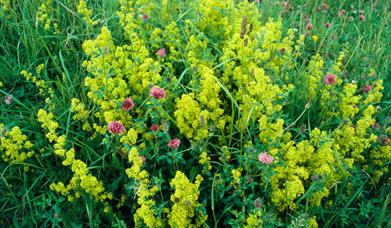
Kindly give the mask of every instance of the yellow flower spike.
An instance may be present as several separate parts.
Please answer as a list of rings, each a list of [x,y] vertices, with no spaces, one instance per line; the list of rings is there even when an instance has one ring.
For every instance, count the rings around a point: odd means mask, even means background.
[[[308,74],[305,75],[309,78],[307,80],[308,86],[307,84],[308,95],[308,99],[314,100],[317,94],[324,75],[323,70],[324,62],[322,57],[318,54],[315,54],[311,59],[308,65]]]
[[[40,109],[37,114],[38,120],[41,124],[41,127],[48,131],[49,131],[46,136],[50,142],[54,142],[54,153],[59,156],[66,159],[61,163],[65,166],[70,166],[74,174],[69,184],[65,187],[63,183],[56,184],[52,184],[50,188],[67,197],[69,201],[73,201],[75,197],[70,194],[70,190],[74,190],[76,198],[80,198],[80,192],[76,189],[81,188],[88,194],[92,195],[95,199],[97,201],[103,202],[108,199],[112,199],[112,194],[105,192],[105,188],[103,186],[103,182],[100,181],[95,177],[89,173],[87,165],[82,161],[78,159],[75,159],[75,150],[72,148],[68,150],[65,149],[66,143],[66,137],[63,135],[59,135],[55,132],[59,125],[54,119],[53,113],[47,113],[44,109]]]
[[[361,96],[357,95],[353,95],[356,93],[357,88],[357,84],[355,83],[346,83],[343,88],[343,92],[341,95],[341,100],[339,104],[340,112],[341,117],[344,119],[352,119],[359,110],[357,106],[361,99]]]
[[[79,0],[79,2],[77,6],[77,12],[83,16],[83,19],[85,23],[91,26],[95,24],[97,23],[91,19],[93,13],[91,9],[88,8],[86,2],[83,0]]]
[[[237,189],[240,187],[240,180],[242,173],[241,175],[242,169],[243,168],[239,168],[235,169],[232,169],[231,173],[232,175],[233,181],[232,179],[232,184],[236,190]]]
[[[143,224],[147,225],[147,227],[162,227],[163,223],[161,219],[156,217],[156,212],[153,208],[155,202],[152,198],[158,190],[159,190],[157,186],[149,187],[149,175],[147,171],[141,169],[142,163],[143,165],[143,160],[139,154],[137,147],[132,147],[129,153],[129,160],[132,164],[132,167],[127,169],[125,171],[129,178],[136,180],[139,184],[137,193],[138,199],[137,201],[140,206],[136,211],[136,214],[134,215],[134,219],[136,226],[140,226]]]
[[[52,0],[47,0],[43,2],[42,3],[39,7],[38,10],[36,17],[36,23],[40,24],[44,26],[44,29],[48,31],[51,27],[52,25],[58,29],[58,24],[57,26],[55,22],[54,24],[50,18],[50,14],[51,14],[53,10],[51,6],[52,2]]]
[[[195,209],[202,205],[198,201],[199,191],[199,187],[203,179],[200,175],[197,176],[194,184],[187,179],[186,175],[179,171],[177,171],[175,176],[170,182],[171,187],[175,188],[175,192],[171,195],[170,200],[174,203],[168,216],[168,222],[171,227],[188,227],[192,225],[191,222],[192,219],[195,215]]]
[[[208,155],[206,151],[203,151],[200,155],[199,160],[199,164],[204,165],[205,168],[206,166],[206,169],[210,171],[212,167],[210,162],[211,158]]]
[[[246,42],[244,46],[244,37],[241,33],[240,26],[243,30],[248,31],[240,24],[238,24],[238,32],[233,35],[232,39],[226,41],[223,48],[223,55],[219,61],[224,62],[224,72],[222,78],[222,82],[228,84],[233,80],[237,89],[235,96],[239,105],[239,109],[241,113],[241,118],[237,121],[241,130],[245,130],[247,125],[254,121],[263,114],[271,115],[270,114],[281,110],[282,106],[274,104],[275,100],[285,93],[278,85],[274,85],[264,69],[259,67],[256,61],[263,61],[269,60],[275,50],[283,50],[287,53],[291,53],[293,43],[286,39],[281,41],[282,33],[282,23],[280,18],[278,21],[269,20],[269,22],[263,26],[253,24],[253,29],[257,28],[262,31],[262,39],[255,39]],[[280,59],[276,57],[271,64],[266,67],[274,71],[279,75],[278,71],[282,63],[287,61]],[[248,24],[251,17],[247,16],[242,19],[243,25]],[[238,64],[231,60],[237,58]],[[248,3],[243,3],[244,7]],[[245,11],[242,15],[249,12]],[[289,32],[292,36],[293,31]]]
[[[183,94],[180,99],[176,99],[176,110],[174,114],[177,124],[177,125],[183,135],[184,134],[187,138],[191,139],[193,138],[197,140],[208,137],[208,133],[207,126],[208,116],[204,111],[204,115],[201,114],[201,110],[198,103],[194,98],[194,94],[190,93],[191,94]]]

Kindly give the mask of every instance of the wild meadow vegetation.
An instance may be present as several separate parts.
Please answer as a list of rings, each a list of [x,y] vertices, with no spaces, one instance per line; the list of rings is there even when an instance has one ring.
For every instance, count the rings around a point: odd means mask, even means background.
[[[391,42],[391,3],[386,0],[295,0],[289,1],[155,0],[0,0],[0,227],[288,227],[391,227],[391,177],[389,169],[391,158],[390,126],[391,98],[390,46]]]

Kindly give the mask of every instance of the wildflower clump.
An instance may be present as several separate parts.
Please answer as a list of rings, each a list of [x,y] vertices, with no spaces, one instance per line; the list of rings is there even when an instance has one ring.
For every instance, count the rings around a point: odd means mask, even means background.
[[[45,67],[45,65],[44,64],[40,64],[35,68],[36,75],[33,75],[32,73],[25,71],[27,70],[22,70],[20,74],[28,81],[30,81],[35,84],[35,85],[39,90],[39,95],[44,96],[48,96],[52,97],[54,96],[53,92],[54,93],[53,89],[49,87],[47,83],[42,77],[43,71]]]
[[[48,142],[52,142],[55,140],[57,140],[58,136],[56,132],[56,131],[59,126],[59,125],[54,119],[54,115],[51,113],[49,113],[42,109],[40,109],[37,114],[38,120],[41,124],[42,128],[47,129],[48,133],[46,134],[46,138],[50,141]]]
[[[83,124],[82,126],[83,130],[87,130],[85,131],[91,130],[91,125],[88,120],[89,114],[89,112],[85,106],[86,105],[79,100],[80,99],[74,98],[71,101],[71,107],[73,115],[73,117],[72,115],[73,120],[79,120],[84,123]]]
[[[355,95],[357,88],[357,84],[353,83],[350,83],[345,85],[343,89],[343,93],[341,97],[340,105],[341,117],[345,119],[346,118],[350,119],[354,117],[354,115],[360,110],[357,106],[361,98],[361,96]]]
[[[240,184],[240,180],[242,173],[241,175],[242,169],[243,168],[238,168],[236,169],[232,169],[231,173],[232,175],[232,184],[235,188],[239,188]]]
[[[38,24],[41,24],[44,28],[44,29],[48,31],[49,30],[53,27],[54,28],[56,33],[60,33],[60,31],[58,23],[54,21],[53,20],[51,16],[52,10],[53,12],[52,4],[52,0],[44,0],[46,1],[42,1],[41,5],[39,6],[38,11],[36,16],[36,20]]]
[[[33,156],[34,153],[32,149],[33,145],[28,139],[27,136],[22,133],[21,129],[17,126],[13,127],[12,129],[8,131],[4,128],[4,124],[0,123],[0,150],[1,158],[5,161],[11,164],[17,164],[25,162],[26,159]],[[25,169],[28,170],[28,165],[24,165]]]
[[[262,226],[262,221],[261,214],[262,216],[261,210],[257,209],[259,210],[254,210],[254,212],[250,213],[248,217],[246,219],[246,223],[244,227],[249,228],[263,227]]]
[[[103,183],[90,173],[86,163],[80,160],[75,158],[75,150],[72,148],[66,150],[66,136],[62,135],[58,135],[56,131],[59,125],[54,119],[54,115],[45,111],[43,108],[38,111],[38,120],[41,124],[41,127],[47,131],[46,137],[50,142],[54,142],[54,153],[63,159],[62,165],[66,166],[70,166],[73,173],[73,175],[68,185],[66,187],[63,182],[55,183],[51,184],[50,188],[67,197],[69,201],[73,201],[75,198],[80,198],[81,194],[83,191],[90,195],[97,201],[104,202],[105,208],[109,208],[108,203],[104,201],[112,198],[112,194],[105,191]],[[70,194],[73,189],[74,194]]]
[[[378,182],[383,175],[387,173],[389,169],[388,164],[391,160],[391,144],[389,143],[381,146],[376,149],[370,151],[370,162],[364,166],[365,170],[370,173],[373,173],[374,182]]]
[[[123,143],[127,143],[128,145],[132,145],[136,144],[138,137],[138,133],[135,129],[131,128],[132,129],[127,130],[127,134],[126,135],[121,137],[120,141]]]
[[[82,0],[79,0],[79,2],[77,6],[77,11],[81,16],[82,14],[84,22],[91,26],[95,24],[97,23],[91,19],[93,13],[92,10],[87,7],[87,5],[86,1]]]
[[[184,134],[188,139],[194,138],[195,140],[199,140],[208,137],[208,129],[206,124],[205,124],[209,117],[207,111],[201,111],[199,104],[194,98],[195,94],[189,93],[191,94],[183,94],[180,99],[176,100],[176,110],[174,113],[177,123],[177,125],[183,135]]]
[[[126,169],[126,173],[128,177],[133,179],[137,181],[137,190],[136,194],[138,198],[137,202],[140,207],[136,211],[134,217],[134,221],[137,226],[144,224],[149,227],[162,227],[163,223],[159,217],[157,217],[157,213],[154,208],[155,204],[153,197],[159,189],[155,186],[150,187],[150,183],[147,170],[142,170],[143,160],[139,154],[137,148],[132,147],[129,153],[129,160],[132,164],[131,168]]]
[[[116,1],[62,1],[44,0],[36,4],[2,0],[0,14],[3,43],[0,52],[5,54],[0,83],[0,155],[1,197],[0,225],[17,223],[24,227],[32,214],[36,225],[55,224],[59,226],[170,227],[243,227],[282,226],[303,227],[359,225],[382,226],[389,214],[386,208],[389,183],[390,142],[388,81],[384,80],[387,68],[378,56],[387,56],[388,49],[378,43],[367,46],[368,40],[384,41],[384,35],[368,36],[360,27],[370,25],[383,8],[370,3],[371,13],[354,9],[357,3],[344,10],[345,5],[332,6],[320,1],[298,6],[297,1],[278,1],[270,5],[265,1],[223,1],[219,0],[173,1],[120,0]],[[356,27],[353,19],[364,14],[367,21]],[[376,48],[372,54],[361,53],[363,47]],[[29,172],[22,172],[21,165],[29,168]],[[58,23],[64,28],[61,36]],[[20,72],[20,77],[14,77],[14,72]]]
[[[173,227],[186,227],[196,225],[191,223],[192,219],[196,214],[196,209],[202,205],[198,202],[199,192],[199,187],[203,179],[200,175],[197,176],[194,184],[187,179],[186,175],[179,171],[177,171],[175,176],[170,182],[170,186],[175,189],[174,195],[173,193],[170,198],[173,205],[170,212],[168,216],[168,224]]]
[[[210,161],[212,159],[207,155],[209,154],[205,151],[204,151],[200,154],[199,159],[199,164],[200,164],[207,168],[206,169],[210,171],[212,168]]]
[[[313,56],[310,61],[308,67],[308,80],[307,84],[308,94],[308,99],[314,99],[318,92],[320,85],[320,81],[323,75],[323,70],[324,62],[322,57],[318,54],[314,56]]]

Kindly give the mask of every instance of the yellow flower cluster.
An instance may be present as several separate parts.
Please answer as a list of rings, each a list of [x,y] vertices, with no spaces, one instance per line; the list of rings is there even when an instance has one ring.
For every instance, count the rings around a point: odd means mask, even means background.
[[[89,122],[88,123],[89,112],[90,111],[86,110],[85,106],[79,99],[75,98],[74,97],[71,101],[71,108],[73,115],[72,119],[73,118],[75,120],[79,120],[83,121],[82,129],[86,131],[91,130],[91,126]]]
[[[137,9],[148,14],[150,10],[156,7],[154,4],[144,0],[132,1],[120,0],[121,10],[117,12],[120,19],[120,22],[131,43],[127,51],[129,56],[131,56],[133,61],[127,61],[127,65],[123,66],[123,68],[130,72],[125,72],[128,80],[137,93],[141,94],[150,84],[154,85],[161,81],[161,77],[159,73],[161,69],[161,67],[158,62],[149,57],[150,56],[147,48],[144,42],[135,31],[141,21],[135,15]],[[117,67],[114,69],[121,69],[121,67]]]
[[[228,37],[232,30],[232,26],[231,26],[228,18],[224,12],[232,9],[232,2],[228,1],[210,0],[202,0],[193,4],[198,4],[200,5],[194,8],[199,8],[200,14],[200,19],[199,26],[201,31],[212,36],[217,40],[224,40]]]
[[[87,7],[87,5],[86,1],[82,0],[79,0],[79,2],[77,6],[77,12],[83,16],[84,23],[85,22],[90,26],[92,26],[97,23],[91,19],[93,13],[92,10]]]
[[[371,144],[377,140],[377,136],[372,133],[368,134],[367,130],[372,127],[375,122],[373,115],[375,114],[376,110],[374,106],[369,103],[379,102],[382,96],[381,92],[383,88],[381,79],[375,83],[373,90],[369,91],[363,103],[368,106],[363,108],[363,111],[361,116],[357,121],[355,125],[350,121],[336,129],[333,134],[336,141],[334,147],[345,160],[350,167],[352,166],[355,160],[362,163],[366,160],[361,154],[363,151],[371,146]]]
[[[39,6],[36,18],[37,23],[41,24],[43,25],[45,30],[49,30],[52,25],[56,33],[60,33],[60,30],[57,22],[53,22],[50,17],[49,15],[52,9],[51,7],[52,1],[53,0],[46,0]]]
[[[308,220],[308,228],[318,228],[318,224],[316,220],[316,217],[315,216],[311,216]]]
[[[364,169],[372,175],[373,180],[374,178],[374,182],[378,182],[381,176],[388,172],[389,169],[388,165],[391,161],[391,144],[386,145],[382,146],[370,152],[370,156],[369,160],[370,160],[374,167],[371,168],[367,165],[364,166]]]
[[[308,65],[308,73],[306,74],[308,78],[307,87],[308,92],[307,96],[309,100],[313,100],[315,99],[319,89],[322,78],[324,76],[323,71],[324,62],[322,57],[318,54],[316,54],[316,55],[312,57]]]
[[[344,50],[340,52],[337,60],[335,64],[332,68],[333,68],[333,73],[337,75],[338,75],[342,72],[343,68],[343,62],[345,58],[347,50]]]
[[[335,164],[338,160],[336,157],[333,147],[333,139],[324,132],[316,128],[311,131],[311,137],[310,141],[305,140],[300,142],[295,146],[292,141],[282,146],[282,149],[273,150],[269,153],[275,156],[280,156],[280,160],[284,162],[282,166],[277,166],[272,170],[277,173],[271,177],[271,182],[273,187],[272,198],[272,202],[282,211],[286,209],[294,210],[296,207],[294,201],[305,192],[306,183],[309,177],[318,178],[324,180],[324,188],[312,193],[309,199],[310,205],[320,205],[322,198],[328,196],[330,187],[340,178],[342,174],[337,173],[337,167]]]
[[[208,43],[206,39],[202,39],[202,37],[197,37],[193,35],[191,35],[187,44],[186,49],[187,56],[187,60],[192,67],[197,66],[195,65],[201,64],[205,65],[209,63],[203,59],[202,56],[205,52]]]
[[[210,171],[212,167],[210,161],[211,159],[206,151],[204,151],[200,154],[199,159],[199,164],[204,165],[207,170]]]
[[[38,120],[41,124],[42,128],[43,128],[49,131],[48,132],[46,135],[46,137],[49,141],[50,142],[56,141],[58,137],[56,130],[59,126],[58,122],[52,119],[54,119],[54,115],[51,113],[47,113],[44,109],[40,109],[37,114]]]
[[[244,227],[247,228],[257,228],[262,227],[263,222],[262,221],[261,217],[262,213],[260,209],[256,209],[252,211],[246,219],[246,223]]]
[[[261,115],[259,119],[259,128],[260,132],[259,134],[259,138],[261,142],[267,145],[269,145],[273,143],[278,143],[281,139],[285,138],[289,139],[290,137],[289,133],[285,133],[283,128],[284,120],[282,119],[278,119],[274,122],[276,123],[271,123],[268,119],[266,115]]]
[[[174,21],[169,24],[163,30],[159,28],[154,28],[150,38],[152,47],[156,50],[160,49],[162,46],[167,47],[168,47],[169,55],[167,56],[170,61],[174,61],[180,58],[182,54],[180,49],[182,48],[180,43],[181,39],[180,32],[178,28],[177,23]],[[173,71],[171,63],[167,66],[170,67]]]
[[[312,35],[312,38],[315,43],[319,40],[319,37],[316,35]]]
[[[89,89],[88,96],[93,103],[97,104],[100,110],[93,114],[105,125],[113,120],[123,120],[123,116],[117,111],[118,103],[122,103],[129,93],[128,83],[124,80],[119,68],[116,77],[107,77],[114,68],[113,65],[116,60],[116,56],[113,52],[115,51],[118,56],[121,54],[123,59],[118,61],[124,61],[128,56],[123,56],[124,52],[123,48],[119,48],[117,52],[112,41],[111,32],[106,27],[102,27],[101,32],[95,40],[88,40],[83,43],[83,48],[86,54],[90,56],[90,60],[84,62],[83,64],[92,75],[94,77],[86,77],[85,82],[85,86]],[[99,132],[100,130],[97,125],[93,127]]]
[[[120,140],[120,142],[128,144],[128,145],[132,145],[136,144],[138,136],[138,134],[136,130],[132,128],[128,130],[126,135],[122,136]]]
[[[136,211],[134,218],[135,225],[139,227],[144,224],[148,227],[163,227],[163,223],[161,219],[157,217],[157,214],[154,208],[155,202],[152,198],[158,190],[159,190],[157,186],[149,187],[150,182],[148,176],[149,176],[147,171],[141,169],[143,161],[136,147],[132,147],[129,153],[129,160],[132,164],[131,168],[126,169],[126,173],[128,177],[133,179],[137,181],[137,193],[136,193],[138,197],[137,202],[140,207]]]
[[[272,201],[280,210],[295,209],[294,200],[305,192],[309,176],[322,179],[324,188],[310,194],[309,203],[312,205],[320,205],[322,198],[328,196],[330,187],[344,176],[349,174],[349,169],[352,168],[354,162],[365,163],[365,159],[362,154],[364,150],[370,147],[377,138],[374,134],[368,133],[368,129],[373,126],[374,122],[373,116],[375,113],[375,109],[373,105],[368,105],[362,109],[361,117],[353,124],[355,115],[359,113],[360,109],[358,107],[361,96],[355,95],[357,87],[356,83],[348,83],[344,85],[343,90],[339,95],[341,102],[339,106],[341,116],[346,117],[346,122],[334,130],[329,137],[327,133],[316,128],[311,131],[309,142],[306,140],[299,142],[295,147],[294,142],[283,139],[282,123],[279,127],[268,124],[266,117],[260,118],[260,126],[264,126],[261,130],[260,138],[266,144],[265,135],[271,135],[275,137],[269,140],[277,145],[269,153],[285,164],[272,168],[276,174],[271,177],[272,189]],[[374,86],[373,90],[366,95],[367,102],[363,105],[379,101],[381,97],[382,81],[377,81]],[[377,176],[383,175],[381,169],[376,175]],[[374,151],[372,156],[376,156],[379,154]],[[279,143],[284,143],[279,149],[278,145]],[[386,151],[384,159],[388,156]],[[368,169],[368,165],[363,166]]]
[[[370,104],[371,103],[375,103],[380,102],[380,101],[382,97],[382,90],[384,89],[383,84],[383,80],[376,80],[374,84],[372,89],[367,95],[364,101],[362,102],[366,105]]]
[[[263,57],[267,59],[270,58],[265,67],[272,70],[276,75],[280,75],[280,70],[283,65],[286,70],[293,68],[291,56],[293,53],[293,49],[294,41],[293,43],[294,35],[294,29],[289,29],[286,36],[282,39],[282,20],[280,17],[277,21],[269,20],[261,29],[262,38],[261,47],[265,50],[263,53]],[[274,53],[278,52],[282,53],[279,55]]]
[[[340,94],[340,100],[339,104],[340,116],[344,119],[352,119],[359,110],[358,105],[359,101],[361,100],[361,96],[357,95],[355,95],[357,88],[357,84],[355,83],[348,83],[344,85],[342,94]]]
[[[75,150],[72,148],[68,150],[65,149],[66,143],[66,135],[59,135],[55,132],[59,125],[54,119],[54,115],[52,113],[48,113],[43,109],[38,110],[38,120],[41,124],[42,128],[49,131],[46,135],[47,139],[51,142],[55,141],[53,146],[55,150],[54,153],[64,159],[62,163],[65,166],[71,166],[71,170],[73,171],[73,176],[67,186],[64,185],[64,183],[60,182],[56,184],[51,184],[51,189],[56,191],[67,197],[69,201],[74,200],[74,197],[78,198],[81,196],[81,190],[94,197],[95,200],[103,202],[105,206],[105,211],[109,210],[109,204],[104,200],[112,199],[112,193],[106,193],[102,182],[97,179],[96,177],[89,173],[87,165],[82,161],[78,159],[75,159]],[[74,196],[70,192],[72,189],[74,192]]]
[[[231,157],[230,151],[229,150],[227,146],[222,146],[221,151],[221,155],[219,159],[221,161],[225,163],[228,163],[230,161]]]
[[[201,90],[199,94],[198,94],[197,98],[201,105],[208,111],[208,115],[211,121],[216,124],[218,129],[224,129],[226,117],[222,117],[224,111],[221,107],[222,103],[219,97],[220,89],[219,85],[217,83],[212,69],[202,64],[198,66],[198,70],[201,76],[201,82],[200,80]]]
[[[43,79],[41,74],[44,69],[45,65],[41,64],[36,67],[35,72],[36,70],[36,76],[31,73],[26,71],[27,70],[22,70],[20,74],[28,81],[29,81],[35,84],[35,85],[39,90],[39,95],[43,97],[46,97],[45,101],[49,106],[49,110],[54,110],[54,104],[52,100],[55,96],[54,91],[51,87],[47,85],[47,82]]]
[[[300,57],[302,54],[302,50],[304,46],[305,42],[305,35],[303,34],[301,34],[297,40],[295,45],[294,47],[294,51],[295,51],[293,55],[295,57]]]
[[[296,199],[305,192],[303,181],[307,180],[309,176],[309,172],[305,168],[303,164],[309,159],[309,155],[313,153],[314,149],[307,141],[302,141],[296,146],[293,145],[293,141],[287,144],[282,147],[283,159],[286,165],[277,166],[272,170],[277,173],[270,178],[273,190],[272,195],[272,201],[277,207],[279,211],[283,211],[288,208],[291,209],[296,209],[297,206],[294,204],[295,198]]]
[[[196,179],[194,184],[189,181],[185,174],[177,170],[175,177],[169,182],[171,187],[175,188],[175,192],[171,196],[171,201],[174,203],[168,216],[168,222],[171,227],[198,227],[203,224],[198,224],[192,225],[191,221],[195,214],[195,209],[201,205],[198,201],[199,191],[199,187],[203,179],[200,175],[197,175]],[[206,220],[205,216],[202,220]]]
[[[40,64],[36,69],[36,73],[37,75],[35,76],[31,73],[27,72],[26,70],[22,70],[21,73],[21,74],[25,79],[34,83],[39,89],[39,94],[42,96],[47,95],[48,90],[50,89],[46,84],[45,79],[44,81],[41,77],[40,79],[40,74],[41,74],[44,67],[44,64]]]
[[[291,84],[280,88],[266,73],[265,69],[271,70],[278,75],[282,65],[288,69],[291,67],[289,62],[293,51],[294,42],[292,42],[294,35],[293,29],[288,31],[288,35],[282,38],[282,22],[280,18],[278,21],[269,20],[269,22],[262,26],[257,19],[257,13],[256,5],[246,2],[241,2],[233,10],[236,17],[243,20],[236,20],[233,27],[234,32],[230,39],[226,40],[223,46],[223,55],[220,60],[223,64],[223,70],[222,81],[233,94],[239,106],[240,116],[238,123],[239,128],[243,130],[249,125],[250,121],[254,121],[259,118],[264,114],[268,118],[272,113],[276,113],[280,111],[282,106],[276,103],[288,90],[293,88]],[[259,34],[252,31],[261,31]],[[265,62],[269,64],[259,64]],[[274,53],[282,53],[278,55]]]
[[[112,39],[111,33],[107,27],[103,27],[100,33],[95,40],[88,40],[83,43],[83,48],[85,52],[90,58],[86,61],[83,64],[91,75],[85,79],[85,85],[89,90],[87,95],[94,104],[98,106],[97,110],[93,115],[98,118],[100,123],[94,123],[93,126],[98,133],[105,133],[107,124],[114,120],[120,121],[124,123],[130,119],[129,113],[119,109],[120,104],[131,94],[137,94],[131,97],[135,100],[141,99],[141,96],[148,90],[150,85],[154,85],[159,83],[161,79],[160,73],[161,67],[158,62],[149,57],[149,54],[143,42],[133,30],[134,29],[124,22],[134,19],[128,18],[133,15],[119,11],[121,23],[131,39],[132,45],[115,46]]]
[[[337,158],[333,149],[333,144],[334,142],[331,136],[324,131],[320,131],[317,127],[311,131],[311,137],[310,142],[315,148],[314,152],[310,155],[308,164],[307,168],[314,179],[318,178],[322,180],[324,184],[324,188],[318,191],[313,193],[309,199],[310,204],[313,205],[320,206],[321,200],[329,195],[329,190],[335,182],[339,180],[344,174],[343,170],[338,170],[337,167],[341,169],[341,165],[335,165],[338,161],[338,156]]]
[[[51,189],[67,197],[69,201],[73,201],[75,197],[80,198],[82,191],[83,191],[90,195],[97,201],[104,202],[105,208],[109,208],[108,203],[104,201],[112,198],[112,193],[107,193],[101,181],[97,180],[97,178],[91,174],[87,173],[89,172],[87,165],[82,161],[78,159],[74,159],[74,150],[70,149],[66,154],[66,160],[63,161],[63,165],[67,166],[71,164],[71,169],[74,173],[68,185],[65,186],[63,182],[53,183],[50,186]],[[74,196],[69,192],[74,191]],[[109,209],[105,209],[106,211]]]
[[[71,100],[71,104],[72,112],[74,113],[72,118],[75,120],[81,120],[85,121],[89,116],[89,113],[86,109],[84,104],[80,102],[80,100],[76,98],[74,98]]]
[[[4,124],[0,123],[0,153],[3,160],[11,164],[15,164],[22,163],[29,157],[33,156],[34,152],[32,150],[32,143],[28,139],[26,135],[24,135],[18,126],[13,127],[9,132],[4,128]],[[25,170],[28,170],[28,165],[25,165]]]
[[[232,175],[232,184],[236,189],[240,187],[240,180],[242,173],[241,175],[242,169],[243,168],[239,168],[235,169],[232,169],[231,173]]]
[[[341,155],[351,161],[347,163],[352,164],[355,159],[360,162],[364,162],[364,158],[361,154],[365,149],[370,147],[371,143],[377,141],[377,136],[373,134],[368,135],[366,130],[374,125],[375,121],[373,118],[375,112],[375,108],[371,105],[364,110],[361,118],[356,122],[356,126],[353,126],[351,122],[349,122],[340,128],[336,129],[334,132],[334,136],[336,141],[335,148]]]
[[[222,130],[224,129],[226,121],[228,117],[222,115],[224,111],[221,107],[222,103],[219,97],[220,87],[216,82],[212,69],[202,64],[198,64],[198,70],[201,76],[200,81],[201,90],[196,96],[192,93],[182,95],[181,99],[177,99],[176,111],[174,113],[178,127],[183,134],[190,139],[198,140],[207,138],[209,135],[209,126],[213,125]],[[197,98],[198,102],[193,98]]]
[[[180,130],[182,134],[184,134],[187,138],[196,140],[204,139],[208,137],[208,127],[207,123],[209,116],[209,112],[206,110],[201,111],[199,104],[194,98],[193,92],[188,94],[183,94],[180,99],[177,99],[176,104],[176,111],[173,113],[176,119],[177,125]]]

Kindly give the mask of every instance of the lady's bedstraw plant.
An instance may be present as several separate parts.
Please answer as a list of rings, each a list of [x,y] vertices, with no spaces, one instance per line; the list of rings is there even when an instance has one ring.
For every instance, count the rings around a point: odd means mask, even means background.
[[[218,3],[213,1],[200,2],[199,15],[209,15],[198,22],[190,20],[169,22],[170,18],[166,16],[167,26],[153,28],[144,15],[151,15],[159,6],[154,3],[148,3],[121,1],[118,15],[125,35],[124,42],[118,45],[108,27],[103,27],[96,39],[84,41],[83,48],[89,58],[83,64],[88,73],[85,82],[88,97],[94,106],[91,117],[87,118],[85,107],[74,98],[73,103],[75,114],[74,119],[84,121],[83,128],[87,131],[90,120],[96,135],[107,134],[107,127],[117,121],[125,126],[119,140],[125,147],[141,145],[139,149],[132,147],[129,158],[132,165],[127,171],[128,176],[135,181],[138,207],[134,215],[135,224],[151,226],[161,226],[165,223],[157,202],[168,200],[164,195],[158,196],[159,187],[149,184],[154,175],[151,165],[159,161],[157,156],[142,148],[151,148],[149,129],[139,121],[169,121],[178,129],[177,133],[169,128],[157,134],[155,143],[171,148],[172,142],[160,143],[159,140],[171,139],[180,133],[182,143],[186,139],[197,151],[182,154],[174,153],[175,164],[185,162],[181,158],[193,155],[201,157],[194,160],[205,175],[214,169],[224,177],[234,179],[222,183],[232,187],[234,193],[245,203],[245,196],[255,194],[256,184],[267,187],[270,202],[274,204],[277,212],[296,211],[299,207],[297,200],[311,188],[311,194],[307,196],[311,206],[319,206],[324,198],[329,195],[329,189],[348,172],[356,159],[362,160],[361,153],[375,141],[374,135],[367,138],[366,130],[372,122],[373,109],[360,107],[362,96],[357,94],[357,83],[343,83],[341,76],[345,52],[341,53],[336,63],[329,69],[325,68],[324,60],[319,53],[310,58],[304,79],[307,86],[307,110],[315,102],[319,102],[326,117],[341,116],[347,123],[336,128],[331,134],[316,128],[311,131],[306,140],[296,142],[292,137],[292,132],[286,131],[286,121],[283,116],[284,99],[295,90],[295,85],[289,82],[289,72],[294,70],[294,59],[299,57],[304,41],[304,36],[298,36],[292,28],[283,34],[281,19],[261,24],[258,19],[258,10],[255,4],[243,2],[236,5]],[[271,167],[272,173],[270,179],[254,178],[254,187],[251,191],[243,181],[244,176],[257,176],[254,167],[258,155],[240,152],[243,146],[234,137],[250,137],[250,151],[260,149],[266,150],[276,160]],[[168,223],[172,226],[189,226],[197,208],[203,206],[194,201],[171,196],[173,208],[168,217]],[[261,219],[261,212],[246,204],[231,209],[248,208],[244,214],[248,219],[239,219],[244,215],[231,217],[232,221],[251,224],[256,216]],[[235,147],[238,153],[231,154],[208,149],[208,140],[218,147]],[[192,79],[175,77],[177,62],[184,60],[184,73],[193,75]],[[168,109],[165,114],[144,109],[155,100]],[[162,167],[160,172],[167,172],[173,180],[169,182],[177,191],[181,186],[175,182],[174,173]],[[362,109],[361,119],[357,121],[356,130],[347,134],[352,128],[349,124]],[[223,158],[226,168],[217,166],[212,162],[216,155]],[[123,110],[123,102],[131,96],[134,108]],[[149,40],[139,29],[142,25],[153,34]],[[214,29],[216,23],[227,28],[224,32]],[[251,138],[248,131],[257,131],[258,138]],[[183,221],[174,215],[176,210],[181,210]],[[220,54],[213,58],[213,47],[218,49]],[[141,156],[148,156],[146,166]],[[212,39],[207,39],[206,32],[210,33]],[[219,206],[224,208],[230,205],[224,203]],[[162,10],[168,10],[163,1]],[[203,218],[207,216],[197,209]],[[347,138],[356,140],[345,142]],[[188,164],[182,163],[185,169]]]
[[[230,226],[257,227],[287,224],[310,227],[324,226],[327,218],[338,216],[323,210],[330,208],[340,209],[340,203],[354,204],[361,191],[344,193],[344,184],[359,172],[369,176],[370,180],[361,185],[382,183],[387,178],[391,155],[389,138],[390,129],[384,121],[379,121],[381,101],[385,87],[379,77],[372,76],[367,80],[352,81],[349,76],[351,51],[346,48],[333,58],[324,54],[321,48],[325,38],[316,32],[315,22],[306,21],[304,32],[299,29],[286,29],[283,17],[261,21],[266,12],[259,9],[260,1],[223,1],[219,0],[175,1],[119,0],[111,4],[80,0],[68,5],[48,0],[37,6],[36,23],[47,31],[59,29],[53,14],[57,7],[67,7],[67,11],[80,16],[87,28],[84,35],[77,34],[69,24],[64,46],[82,40],[74,69],[70,69],[61,52],[59,58],[52,53],[45,63],[38,57],[20,72],[19,80],[38,93],[34,100],[45,100],[32,109],[39,125],[32,124],[31,129],[12,122],[0,125],[0,157],[11,166],[21,164],[32,175],[49,167],[56,167],[56,171],[42,188],[48,190],[50,198],[68,199],[52,205],[56,212],[74,207],[85,213],[71,222],[88,222],[99,221],[103,225],[141,227],[210,227]],[[63,93],[57,70],[66,72],[72,93]],[[69,226],[65,214],[55,218]],[[3,11],[8,9],[7,1],[2,1]],[[14,101],[21,104],[23,99],[15,96]],[[355,187],[349,182],[346,187],[349,191]],[[314,44],[321,49],[310,49]],[[74,81],[70,72],[76,72]],[[37,153],[38,147],[46,153]],[[288,2],[283,7],[290,9]]]
[[[54,183],[50,185],[51,189],[67,197],[68,201],[72,201],[76,198],[80,198],[83,191],[92,196],[97,201],[104,202],[105,207],[103,211],[107,212],[110,210],[110,206],[105,200],[113,198],[112,193],[106,193],[103,183],[90,173],[86,164],[82,161],[75,158],[75,152],[74,148],[67,149],[66,144],[66,135],[58,135],[56,131],[59,125],[54,119],[54,115],[45,111],[43,108],[38,111],[38,121],[40,122],[43,129],[48,132],[46,136],[49,142],[53,143],[54,154],[63,159],[62,165],[66,166],[70,166],[73,173],[73,176],[67,186],[62,182]],[[72,195],[71,191],[75,192]]]
[[[34,155],[33,148],[33,144],[28,139],[26,135],[22,133],[21,129],[17,126],[16,126],[9,130],[6,129],[4,124],[0,123],[0,154],[3,160],[11,164],[23,164],[26,160]],[[26,171],[30,169],[27,164],[24,164],[24,168]]]

